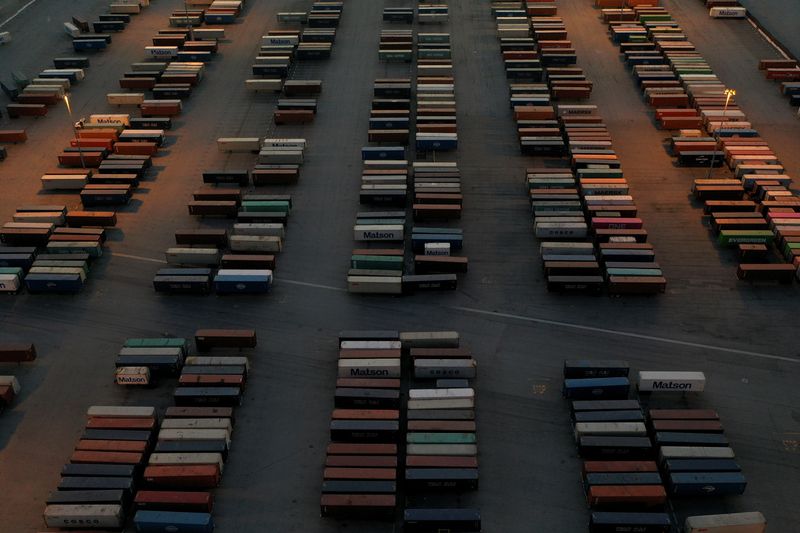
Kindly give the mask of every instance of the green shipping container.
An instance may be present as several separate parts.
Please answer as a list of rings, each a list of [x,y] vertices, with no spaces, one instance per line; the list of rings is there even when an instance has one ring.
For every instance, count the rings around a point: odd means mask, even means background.
[[[579,179],[584,178],[623,178],[623,173],[621,169],[605,169],[585,168],[577,169],[577,175]]]
[[[351,255],[351,268],[360,269],[387,270],[402,270],[404,258],[397,256],[358,255]]]
[[[23,270],[19,267],[0,267],[0,274],[22,276]]]
[[[474,433],[407,433],[407,443],[412,444],[474,444],[476,440]]]
[[[450,49],[426,49],[422,48],[418,50],[418,59],[451,59],[451,53]]]
[[[658,269],[634,268],[611,268],[606,270],[609,276],[655,276],[653,277],[663,276],[662,270]]]
[[[384,61],[399,61],[410,62],[412,59],[412,54],[411,50],[403,51],[379,51],[379,60]]]
[[[281,212],[288,213],[290,209],[289,202],[285,201],[244,201],[242,204],[242,210],[246,212]]]
[[[124,347],[137,348],[146,348],[175,347],[182,348],[185,354],[188,343],[185,338],[130,338],[125,341]]]
[[[722,230],[717,239],[719,244],[723,246],[732,246],[740,244],[770,244],[774,241],[775,237],[774,233],[769,230]]]

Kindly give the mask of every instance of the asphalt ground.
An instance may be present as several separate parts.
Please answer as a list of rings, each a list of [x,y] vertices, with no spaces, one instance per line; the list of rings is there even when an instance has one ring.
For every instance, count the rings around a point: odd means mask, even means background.
[[[314,125],[276,128],[269,124],[276,97],[246,93],[243,85],[263,32],[277,28],[275,12],[308,8],[310,1],[249,1],[238,24],[226,27],[227,40],[188,103],[154,165],[158,168],[119,216],[103,258],[94,266],[85,290],[76,296],[17,295],[0,298],[0,340],[35,341],[40,355],[35,364],[0,369],[18,376],[24,390],[17,404],[0,416],[0,532],[41,531],[44,503],[82,430],[87,406],[95,404],[170,405],[172,384],[146,391],[123,390],[112,383],[114,356],[126,338],[167,334],[190,337],[199,327],[253,327],[260,338],[215,508],[218,531],[395,531],[393,524],[319,519],[319,492],[336,371],[336,334],[340,329],[458,330],[478,361],[477,393],[481,488],[462,501],[482,509],[485,532],[585,532],[588,518],[566,404],[559,393],[562,360],[570,357],[625,358],[634,369],[694,369],[707,373],[708,390],[699,397],[660,399],[663,404],[717,408],[750,485],[742,497],[675,503],[676,516],[760,509],[768,518],[771,531],[791,532],[799,519],[793,492],[800,481],[800,396],[796,384],[800,360],[795,339],[798,286],[748,285],[736,281],[734,253],[717,247],[689,193],[690,182],[705,171],[677,168],[663,147],[667,134],[657,129],[591,1],[558,3],[581,65],[596,85],[591,101],[604,117],[668,282],[667,294],[640,299],[551,294],[546,291],[523,185],[524,168],[545,161],[519,155],[497,40],[488,2],[451,3],[449,25],[429,29],[452,34],[465,210],[461,222],[471,266],[456,291],[399,298],[350,296],[344,287],[360,180],[360,147],[365,145],[373,79],[411,73],[408,65],[384,65],[376,59],[382,7],[397,4],[348,0],[331,60],[301,65],[294,76],[324,80]],[[150,282],[176,229],[231,225],[226,221],[197,221],[185,208],[205,169],[250,167],[254,156],[217,153],[216,137],[268,135],[308,138],[309,147],[298,185],[288,188],[295,202],[271,295],[250,297],[179,297],[154,294]],[[747,22],[710,20],[697,0],[671,0],[665,4],[724,81],[737,89],[737,100],[792,174],[798,175],[800,127],[780,93],[754,66],[770,49]],[[0,128],[27,128],[29,142],[9,148],[9,158],[0,165],[0,220],[9,220],[18,204],[61,203],[77,208],[78,196],[42,194],[38,179],[72,135],[66,109],[55,107],[42,119],[1,120]],[[51,57],[70,55],[70,42],[59,26],[75,12],[101,13],[104,3],[38,1],[7,25],[15,40],[0,49],[0,76],[19,69],[32,73],[49,66]],[[75,116],[114,111],[104,101],[130,63],[143,60],[142,48],[182,2],[157,0],[100,54],[93,57],[86,79],[71,93]],[[28,31],[49,17],[41,32]]]
[[[800,4],[792,0],[771,0],[767,1],[749,0],[738,0],[742,6],[746,7],[751,17],[755,20],[795,58],[800,58],[800,34],[797,30],[800,19]]]

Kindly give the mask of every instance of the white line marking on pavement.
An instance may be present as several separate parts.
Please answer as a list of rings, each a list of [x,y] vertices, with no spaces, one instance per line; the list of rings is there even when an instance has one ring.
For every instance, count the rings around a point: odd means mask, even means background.
[[[798,364],[800,359],[738,349],[661,337],[603,328],[547,319],[519,315],[451,305],[451,309],[477,314],[518,320],[580,330],[658,342],[704,349],[734,354],[751,356],[766,359],[776,360]]]
[[[776,50],[783,58],[788,60],[790,58],[777,43],[764,32],[754,20],[748,10],[746,19],[754,29]]]
[[[278,278],[277,277],[276,282],[309,287],[342,292],[347,292],[347,289],[341,287],[337,287],[307,282]],[[142,261],[164,264],[168,264],[166,260],[152,258],[112,251],[112,255],[116,257],[120,257]]]
[[[30,0],[28,3],[23,6],[7,19],[1,23],[0,24],[0,29],[20,14],[26,9],[38,0]]]
[[[167,260],[157,259],[151,258],[117,252],[112,251],[112,255],[114,256],[144,261],[162,264],[167,264]]]
[[[691,347],[727,353],[736,354],[800,364],[800,359],[706,344],[617,330],[596,327],[567,322],[507,313],[479,309],[460,306],[449,306],[448,309],[483,315],[517,320],[605,334]],[[278,278],[275,282],[341,292],[348,292],[345,288],[307,282]],[[165,260],[151,258],[117,252],[112,252],[114,256],[162,264],[168,264]]]
[[[284,283],[302,286],[317,288],[342,292],[347,292],[347,289],[340,287],[329,286],[325,285],[286,279],[278,278],[274,281],[279,284]]]

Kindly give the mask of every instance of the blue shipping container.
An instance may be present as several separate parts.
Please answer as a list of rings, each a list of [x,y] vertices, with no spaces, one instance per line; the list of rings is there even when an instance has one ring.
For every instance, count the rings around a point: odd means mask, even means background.
[[[744,493],[747,484],[745,476],[739,472],[689,472],[685,473],[670,473],[670,494],[681,496],[699,496],[740,495]]]
[[[209,513],[178,512],[141,510],[136,512],[134,519],[134,524],[138,533],[209,533],[213,532],[214,526],[213,519]]]
[[[628,395],[630,387],[629,379],[625,377],[613,377],[609,378],[565,379],[562,392],[564,397],[570,399],[586,400],[595,399],[626,399]]]
[[[29,292],[36,293],[50,292],[53,293],[77,293],[82,289],[83,283],[79,274],[29,274],[25,279],[25,284]]]

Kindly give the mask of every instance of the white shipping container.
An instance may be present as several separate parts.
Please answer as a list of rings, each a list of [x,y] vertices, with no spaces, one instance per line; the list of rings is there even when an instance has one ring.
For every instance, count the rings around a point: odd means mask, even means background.
[[[230,446],[230,432],[224,429],[161,429],[158,434],[158,441],[169,440],[226,440],[226,445]]]
[[[70,79],[66,78],[35,78],[31,81],[31,85],[40,86],[46,86],[57,85],[61,87],[65,91],[69,89],[71,85]]]
[[[263,235],[244,235],[236,234],[229,237],[229,244],[232,251],[237,252],[279,252],[282,248],[282,237]]]
[[[402,278],[398,276],[347,276],[348,288],[348,292],[355,293],[388,294],[402,294]]]
[[[172,58],[177,56],[178,50],[178,46],[146,46],[145,49],[146,54],[151,57],[156,57],[163,58],[168,57]]]
[[[421,332],[409,331],[407,332],[400,332],[400,340],[404,348],[454,347],[458,347],[460,343],[460,334],[456,331],[425,331]]]
[[[256,137],[254,138],[217,138],[217,145],[220,152],[251,152],[258,151],[260,147],[260,139]]]
[[[219,264],[220,256],[218,248],[176,248],[170,248],[165,252],[167,263],[174,265],[182,265],[180,264],[193,265],[216,266]]]
[[[401,349],[401,342],[396,340],[346,340],[340,342],[340,349],[366,349],[370,350],[383,349]]]
[[[267,35],[262,36],[261,42],[261,46],[275,46],[286,45],[297,46],[299,43],[299,37],[292,35],[271,35],[267,34]]]
[[[80,36],[80,31],[75,25],[70,22],[63,22],[63,26],[65,33],[71,37],[75,38]]]
[[[171,418],[162,420],[161,429],[224,429],[228,431],[232,431],[232,426],[230,418]]]
[[[137,366],[135,367],[121,367],[116,370],[115,379],[116,384],[121,385],[150,385],[150,372],[148,367],[143,367]]]
[[[94,114],[89,116],[88,122],[92,124],[98,124],[116,126],[130,126],[130,114]]]
[[[574,435],[577,442],[582,436],[597,435],[603,435],[608,436],[612,435],[619,436],[647,436],[647,430],[643,422],[577,422],[574,426]]]
[[[95,528],[104,528],[117,529],[122,528],[124,524],[122,506],[110,504],[58,504],[56,505],[46,505],[44,513],[44,521],[48,527],[74,528],[84,526],[88,524]]]
[[[156,452],[151,454],[147,465],[218,465],[220,472],[222,472],[224,465],[221,453],[162,453]]]
[[[551,238],[583,238],[587,236],[588,232],[588,228],[587,224],[583,222],[573,223],[543,222],[536,222],[534,225],[534,232],[536,237],[540,239]]]
[[[46,69],[41,73],[51,75],[58,75],[75,76],[76,80],[80,81],[85,78],[85,73],[83,69],[77,68],[67,68],[63,69]]]
[[[12,217],[14,222],[30,222],[51,223],[57,226],[63,226],[65,221],[64,213],[60,211],[54,211],[50,212],[15,212]]]
[[[138,4],[129,4],[113,3],[109,5],[109,13],[116,14],[136,14],[140,13],[141,9]]]
[[[114,105],[139,105],[143,103],[144,99],[144,93],[107,93],[107,103]]]
[[[219,40],[225,38],[225,28],[193,28],[194,36],[195,40]]]
[[[15,376],[4,375],[0,375],[0,386],[10,386],[16,396],[19,394],[21,390],[20,384]]]
[[[0,274],[0,292],[17,292],[20,288],[21,284],[20,277],[15,274]]]
[[[474,398],[475,394],[474,389],[470,388],[446,388],[442,389],[409,389],[409,398],[422,400],[429,399]]]
[[[594,255],[594,247],[593,243],[579,242],[549,242],[540,244],[540,255]]]
[[[55,226],[51,223],[45,222],[8,222],[3,224],[3,228],[14,229],[48,229],[52,230]]]
[[[283,224],[275,223],[235,223],[233,229],[233,235],[240,235],[272,236],[281,238],[285,238],[285,228]]]
[[[399,378],[401,375],[401,360],[398,358],[382,358],[380,359],[339,359],[338,364],[338,376],[344,378]]]
[[[709,11],[710,17],[715,18],[745,18],[747,13],[746,8],[742,7],[712,7]]]
[[[425,243],[424,248],[424,255],[429,256],[450,256],[450,243]]]
[[[249,359],[244,356],[191,356],[186,358],[185,365],[203,365],[207,366],[230,365],[244,366],[245,370],[249,370]]]
[[[56,84],[52,85],[32,85],[30,84],[24,88],[22,92],[23,94],[46,95],[56,95],[63,98],[64,94],[64,90],[61,86]]]
[[[247,79],[245,82],[246,89],[257,92],[278,92],[282,90],[283,86],[283,80],[279,79]]]
[[[355,225],[353,229],[354,235],[354,240],[359,241],[402,241],[404,238],[404,225]]]
[[[259,151],[258,162],[260,164],[294,164],[298,165],[303,163],[303,150],[269,149],[263,149]]]
[[[83,268],[67,267],[57,267],[37,266],[33,266],[29,269],[29,273],[34,274],[62,274],[79,275],[82,281],[86,281],[86,272]]]
[[[695,516],[687,517],[685,524],[685,533],[765,533],[767,523],[763,514],[759,512],[743,512],[739,513]]]
[[[426,379],[445,378],[474,378],[476,374],[476,363],[474,359],[416,359],[414,362],[414,374],[416,378]]]
[[[734,459],[735,455],[733,449],[729,447],[713,447],[691,446],[662,446],[659,450],[659,454],[661,461],[668,459]]]
[[[700,372],[648,371],[640,371],[638,383],[639,391],[644,392],[657,392],[661,391],[674,392],[704,392],[706,379],[704,373]]]
[[[456,398],[452,399],[415,400],[409,399],[407,406],[408,409],[426,410],[435,409],[470,409],[474,408],[474,398]]]
[[[262,142],[262,149],[277,148],[296,150],[303,150],[306,146],[306,139],[302,138],[265,138]]]

